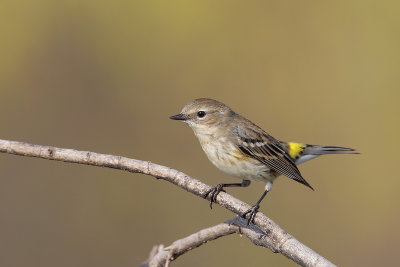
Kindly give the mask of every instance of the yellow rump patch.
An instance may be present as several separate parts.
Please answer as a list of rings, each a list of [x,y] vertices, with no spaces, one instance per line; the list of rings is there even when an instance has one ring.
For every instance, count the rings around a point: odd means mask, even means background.
[[[288,143],[289,147],[289,155],[294,159],[298,158],[301,154],[306,145],[304,144],[292,142],[290,142]]]

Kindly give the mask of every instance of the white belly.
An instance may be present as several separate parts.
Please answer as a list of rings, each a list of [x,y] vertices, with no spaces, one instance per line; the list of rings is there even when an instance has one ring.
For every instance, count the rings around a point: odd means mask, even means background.
[[[226,142],[222,142],[225,146],[216,147],[205,142],[201,143],[202,147],[208,158],[215,166],[224,172],[228,174],[236,177],[242,179],[256,181],[269,182],[273,182],[278,174],[274,173],[271,173],[269,168],[265,165],[258,161],[254,159],[244,158],[239,158],[231,153],[227,153],[235,150],[236,149],[233,145]]]

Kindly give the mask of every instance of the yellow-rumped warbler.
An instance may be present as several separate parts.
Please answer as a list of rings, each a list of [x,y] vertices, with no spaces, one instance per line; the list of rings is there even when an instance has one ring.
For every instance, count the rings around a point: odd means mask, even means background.
[[[251,209],[242,214],[243,218],[250,212],[248,223],[252,222],[260,206],[259,204],[271,189],[274,181],[281,174],[286,176],[313,189],[310,185],[302,176],[296,165],[312,159],[324,154],[357,154],[354,149],[342,147],[311,145],[293,142],[285,142],[276,139],[250,121],[235,112],[224,104],[213,99],[201,98],[188,103],[179,114],[170,117],[170,119],[184,121],[192,128],[209,160],[218,168],[224,172],[242,179],[242,183],[219,184],[204,194],[204,198],[209,197],[211,207],[219,192],[224,191],[223,188],[237,186],[246,187],[250,185],[250,181],[261,181],[266,183],[265,190],[261,197]]]

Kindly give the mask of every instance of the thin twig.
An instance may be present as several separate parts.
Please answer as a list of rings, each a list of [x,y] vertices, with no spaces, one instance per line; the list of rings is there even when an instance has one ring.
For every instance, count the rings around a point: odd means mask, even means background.
[[[123,170],[135,173],[140,173],[150,175],[165,180],[178,186],[185,190],[201,197],[210,187],[202,182],[174,169],[146,161],[137,160],[124,157],[70,149],[59,148],[5,140],[0,140],[0,152],[23,156],[36,157],[46,159],[111,168]],[[303,266],[334,266],[333,264],[303,244],[287,233],[274,222],[259,211],[254,221],[261,231],[265,233],[265,246],[275,253],[280,253],[299,264]],[[243,213],[251,206],[222,191],[216,198],[216,203],[225,208],[239,215]]]
[[[159,267],[168,266],[170,262],[176,259],[181,255],[208,242],[224,236],[229,235],[234,233],[246,236],[253,244],[269,248],[269,243],[267,237],[268,235],[255,225],[247,226],[247,220],[240,217],[236,217],[232,219],[220,224],[201,230],[198,232],[184,238],[177,240],[167,247],[160,245],[154,246],[148,259],[139,266],[142,267]]]

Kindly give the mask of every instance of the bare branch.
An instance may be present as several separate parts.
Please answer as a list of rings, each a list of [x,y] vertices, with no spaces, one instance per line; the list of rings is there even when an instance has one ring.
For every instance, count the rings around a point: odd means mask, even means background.
[[[124,170],[129,172],[147,174],[174,184],[191,193],[200,196],[211,188],[207,185],[177,170],[171,168],[145,161],[137,160],[124,157],[70,149],[59,148],[5,140],[0,140],[0,152],[23,156],[36,157],[45,159],[62,161]],[[265,246],[275,253],[280,253],[299,264],[303,266],[334,266],[333,264],[297,240],[286,232],[270,219],[260,212],[258,212],[254,221],[261,231],[265,233],[263,240]],[[225,208],[239,215],[243,213],[251,206],[222,191],[216,198],[216,203]],[[242,231],[245,228],[241,226]]]
[[[160,245],[154,246],[151,252],[148,260],[141,264],[141,267],[159,267],[168,266],[170,262],[174,260],[186,252],[218,238],[235,233],[246,236],[253,244],[269,248],[270,244],[268,240],[268,235],[255,225],[247,226],[247,220],[240,217],[235,217],[235,218],[209,228],[204,229],[187,237],[177,240],[167,247]]]
[[[162,245],[154,246],[147,261],[140,266],[143,267],[157,267],[168,266],[170,261],[173,261],[181,255],[188,251],[198,247],[209,241],[211,241],[223,236],[229,235],[239,231],[239,227],[234,225],[225,223],[222,223],[215,226],[205,229],[186,237],[173,242],[170,246],[166,247]]]

